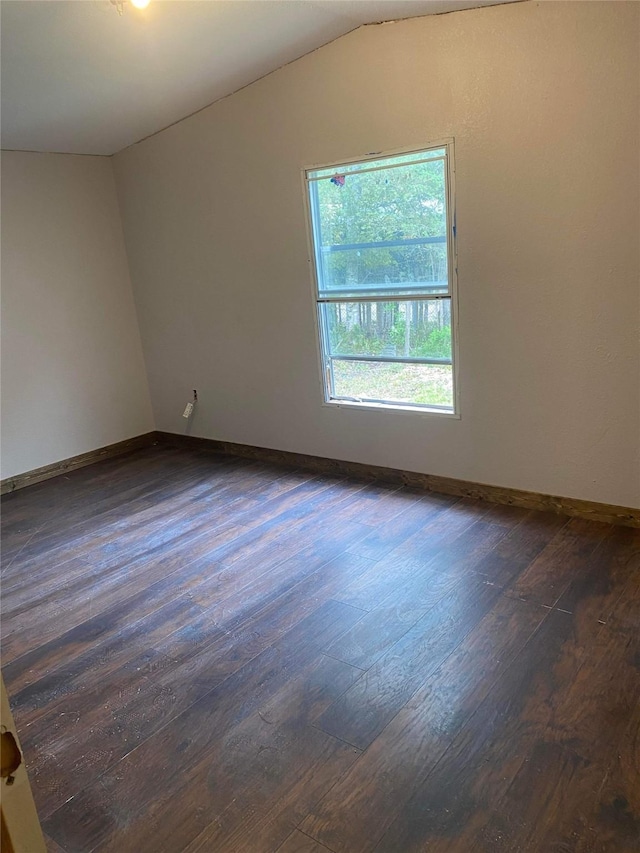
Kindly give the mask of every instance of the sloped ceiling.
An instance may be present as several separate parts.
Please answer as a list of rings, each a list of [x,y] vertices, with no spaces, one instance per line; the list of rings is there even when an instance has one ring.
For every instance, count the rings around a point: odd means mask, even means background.
[[[109,0],[1,0],[2,148],[12,149],[110,155],[158,131],[285,64],[363,24],[490,5],[514,0],[198,0],[153,0],[144,11],[125,3],[122,16]]]

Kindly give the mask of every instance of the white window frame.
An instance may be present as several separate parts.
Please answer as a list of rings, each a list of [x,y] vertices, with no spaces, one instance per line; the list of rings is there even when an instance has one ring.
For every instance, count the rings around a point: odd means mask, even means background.
[[[308,261],[311,272],[312,295],[315,319],[319,376],[323,398],[323,405],[335,410],[346,409],[386,411],[431,417],[460,419],[458,329],[457,232],[456,224],[454,138],[448,138],[421,146],[376,152],[334,163],[315,164],[302,169],[302,181],[305,200],[308,253]],[[448,288],[447,294],[415,295],[399,297],[379,295],[375,296],[347,297],[338,293],[333,297],[321,297],[317,266],[317,253],[309,188],[309,174],[318,170],[333,169],[339,174],[341,169],[351,165],[409,154],[418,154],[446,148],[445,170]],[[331,397],[330,381],[328,377],[327,346],[321,306],[327,302],[402,301],[449,299],[451,312],[453,408],[366,400],[348,400]],[[425,359],[393,358],[393,362],[425,363]],[[354,357],[350,360],[384,362],[384,358]]]

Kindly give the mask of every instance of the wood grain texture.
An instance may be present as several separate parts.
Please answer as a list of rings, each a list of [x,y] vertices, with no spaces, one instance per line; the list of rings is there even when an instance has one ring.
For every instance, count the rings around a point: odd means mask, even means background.
[[[213,450],[237,456],[293,466],[308,470],[328,472],[345,476],[364,478],[405,485],[420,490],[514,506],[520,508],[553,512],[607,523],[640,527],[640,508],[620,506],[487,484],[483,484],[445,477],[385,467],[309,455],[209,439],[183,436],[164,432],[157,432],[156,436],[159,441],[172,445],[204,448],[208,446]]]
[[[151,432],[78,455],[10,477],[0,481],[0,494],[5,494],[51,478],[56,477],[65,472],[90,465],[100,460],[123,454],[153,444],[156,440],[156,432]]]
[[[291,834],[278,849],[278,853],[326,853],[327,848],[315,841],[298,830],[294,830]]]
[[[373,850],[385,830],[397,816],[404,814],[404,807],[416,786],[440,760],[456,734],[472,715],[547,614],[542,608],[502,597],[446,660],[437,669],[391,721],[352,768],[328,793],[301,825],[302,829],[338,853]]]
[[[52,839],[45,835],[44,837],[47,853],[65,853],[61,847]]]
[[[411,484],[347,476],[340,468],[309,471],[257,456],[238,457],[192,441],[189,446],[153,445],[8,494],[2,499],[3,667],[48,847],[57,853],[92,853],[127,850],[174,853],[400,853],[423,852],[631,853],[640,849],[640,532],[634,528],[471,498],[428,494]]]

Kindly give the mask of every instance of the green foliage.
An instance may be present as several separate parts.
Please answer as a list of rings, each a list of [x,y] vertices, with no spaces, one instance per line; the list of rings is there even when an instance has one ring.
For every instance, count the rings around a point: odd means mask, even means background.
[[[328,352],[335,355],[441,358],[451,358],[451,308],[449,300],[414,299],[393,301],[402,283],[447,282],[445,161],[439,160],[371,171],[366,170],[389,160],[346,169],[343,181],[332,182],[329,171],[310,184],[320,259],[320,289],[343,288],[348,292],[360,288],[389,286],[390,293],[376,302],[354,298],[323,305],[323,324],[329,335]],[[407,401],[437,405],[452,405],[452,369],[448,366],[384,362],[378,363],[333,361],[333,375],[337,395]],[[433,238],[431,243],[409,242]],[[383,242],[392,244],[388,246],[374,245]]]
[[[385,354],[402,356],[404,352],[406,324],[404,319],[399,319],[389,331],[386,340],[374,334],[369,334],[360,326],[355,326],[349,329],[342,327],[332,336],[332,352],[351,355],[363,354],[372,356]],[[441,328],[433,328],[429,330],[418,329],[411,332],[411,355],[415,357],[436,358],[451,358],[451,327],[448,325]]]
[[[451,358],[451,329],[449,325],[445,327],[433,329],[427,336],[425,341],[419,345],[420,355],[427,357],[442,358]]]
[[[398,353],[404,345],[406,330],[406,320],[399,318],[390,331],[389,336],[389,341],[395,348]]]
[[[334,376],[335,380],[334,393],[338,396],[350,398],[383,400],[400,403],[407,402],[417,404],[453,407],[453,383],[452,368],[448,366],[418,365],[379,363],[361,363],[337,362],[334,367]]]
[[[443,237],[446,233],[445,178],[444,162],[439,160],[362,173],[354,172],[346,175],[344,186],[336,186],[328,178],[319,180],[312,185],[317,195],[320,218],[320,240],[323,251],[324,286],[340,286],[446,280],[446,248],[444,243],[418,245],[401,243],[406,240],[429,237]],[[399,241],[400,245],[389,247],[367,247],[329,252],[329,247],[376,242]]]
[[[384,341],[372,335],[367,335],[361,326],[355,326],[349,330],[341,326],[339,330],[334,336],[332,342],[332,351],[343,354],[354,354],[381,355],[384,348]]]

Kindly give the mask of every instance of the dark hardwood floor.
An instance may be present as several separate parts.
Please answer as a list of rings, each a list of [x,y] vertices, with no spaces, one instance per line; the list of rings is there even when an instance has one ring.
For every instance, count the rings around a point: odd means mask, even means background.
[[[205,452],[157,446],[105,461],[12,494],[2,500],[2,665],[50,852],[215,853],[365,853],[524,851],[532,853],[623,853],[640,850],[640,530],[312,474]]]

